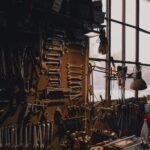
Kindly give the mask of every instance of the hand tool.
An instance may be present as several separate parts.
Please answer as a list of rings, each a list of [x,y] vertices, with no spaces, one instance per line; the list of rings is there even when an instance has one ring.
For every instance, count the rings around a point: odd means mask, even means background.
[[[47,57],[57,57],[57,58],[61,57],[61,54],[59,53],[47,53],[49,54],[45,54],[44,57],[44,58]]]
[[[50,139],[51,141],[50,136],[50,123],[48,121],[47,126],[47,133],[46,131],[47,135],[46,138],[47,136],[47,142],[46,140],[47,146],[48,149],[50,145]]]
[[[3,78],[5,78],[7,73],[6,68],[6,62],[5,57],[5,53],[3,49],[1,49],[2,62],[3,74]]]
[[[22,147],[23,145],[23,122],[20,126],[20,130],[19,141],[19,147]]]
[[[83,65],[77,65],[69,64],[68,62],[67,67],[69,69],[74,68],[78,69],[82,69],[83,67]]]
[[[54,65],[52,66],[56,65],[59,66],[61,63],[61,61],[56,62],[58,61],[53,61],[51,62],[45,62],[46,66],[49,66],[47,67]],[[43,61],[43,63],[44,63],[44,62]]]
[[[28,141],[29,147],[32,145],[32,124],[30,122],[28,125],[29,129],[28,132],[29,130],[28,135],[29,135],[28,139],[29,143]]]
[[[28,127],[26,123],[25,128],[25,149],[27,149],[29,145],[28,144]]]
[[[44,149],[46,146],[46,127],[45,123],[42,123],[42,138],[43,140],[42,143]]]
[[[53,49],[52,47],[50,48],[45,48],[45,50],[46,50],[53,53],[53,52],[56,53],[56,52],[60,54],[62,57],[64,54],[64,50],[63,52],[62,48],[55,49],[57,48]]]
[[[52,81],[52,83],[55,82],[56,84],[56,82],[60,84],[61,80],[60,82],[60,79],[49,79],[50,84]]]
[[[16,124],[15,131],[15,149],[19,148],[18,147],[18,128]]]
[[[60,84],[58,83],[49,83],[48,86],[50,87],[54,87],[55,88],[59,87]]]
[[[5,138],[5,147],[8,147],[8,128],[6,127],[4,128]]]
[[[73,86],[73,85],[77,85],[81,86],[83,84],[80,82],[74,81],[70,81],[69,80],[68,85]]]
[[[15,128],[13,127],[10,128],[11,132],[11,138],[10,147],[14,148],[15,147],[15,143],[14,141],[15,137],[14,139],[15,135]]]
[[[33,145],[34,149],[37,149],[38,148],[38,144],[37,133],[37,126],[35,125],[34,124],[33,129],[34,134],[33,137],[34,138]]]
[[[67,86],[72,90],[70,91],[74,90],[83,88],[79,85],[75,86],[69,86],[71,85]]]
[[[68,80],[72,80],[75,81],[73,80],[82,81],[82,76],[74,76],[71,75],[67,76]]]
[[[59,62],[60,64],[60,59],[59,58],[49,57],[44,57],[45,62],[46,61]]]
[[[59,76],[60,76],[60,72],[49,72],[48,70],[48,75]]]
[[[7,129],[7,135],[8,139],[7,143],[7,147],[10,147],[11,143],[11,128],[9,126]]]
[[[60,82],[59,80],[53,81],[55,80],[49,80],[48,86],[49,85],[54,84],[58,84],[59,86]]]
[[[3,132],[2,134],[2,128],[0,128],[0,150],[3,146],[2,137]]]
[[[48,71],[51,72],[60,72],[60,68],[48,68]]]
[[[74,71],[70,70],[66,73],[69,75],[83,75],[83,71]]]
[[[43,147],[42,138],[42,137],[41,124],[39,122],[38,126],[38,130],[39,140],[39,145],[40,149],[43,149],[44,145]]]

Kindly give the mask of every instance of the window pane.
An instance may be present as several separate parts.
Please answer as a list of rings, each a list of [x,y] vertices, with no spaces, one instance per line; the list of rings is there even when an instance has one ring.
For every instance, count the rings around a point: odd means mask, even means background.
[[[126,60],[129,61],[135,61],[135,29],[128,27],[126,27]]]
[[[150,12],[150,2],[147,0],[140,0],[140,27],[145,29],[146,30],[150,30],[150,20],[148,19]]]
[[[150,35],[140,32],[140,36],[139,47],[139,61],[142,63],[150,63],[150,57],[149,53],[150,49]]]
[[[112,6],[111,10],[112,9],[111,13],[112,11],[111,15],[112,19],[115,19],[121,21],[122,19],[122,0],[113,0],[110,2],[112,2],[111,6],[112,4],[111,8]]]
[[[126,0],[126,23],[130,24],[135,25],[135,19],[136,13],[135,15],[136,9],[135,10],[136,7],[136,1],[134,0]]]
[[[114,23],[112,23],[111,36],[111,55],[112,55],[114,59],[121,60],[122,58],[122,25]]]

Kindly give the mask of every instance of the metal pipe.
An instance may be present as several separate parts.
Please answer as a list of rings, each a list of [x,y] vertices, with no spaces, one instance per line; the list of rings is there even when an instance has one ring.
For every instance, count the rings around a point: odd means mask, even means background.
[[[136,25],[138,28],[136,30],[135,39],[136,37],[135,45],[136,43],[135,47],[136,45],[135,52],[135,57],[136,55],[135,62],[138,63],[139,61],[139,28],[138,30],[139,26],[139,10],[140,12],[139,6],[139,2],[140,4],[139,0],[136,0]],[[138,96],[138,90],[136,90],[135,93],[135,97],[137,100]],[[136,64],[136,68],[140,65]]]
[[[132,64],[136,64],[142,66],[150,66],[150,64],[140,63],[142,62],[138,62],[132,61],[134,62],[130,61],[126,61],[118,60],[114,60],[114,63],[121,63]],[[89,60],[101,62],[99,61],[103,61],[108,62],[108,60],[107,59],[95,58],[89,58]]]
[[[107,22],[107,33],[108,45],[108,49],[109,49],[107,54],[106,57],[107,61],[106,66],[106,68],[110,70],[110,63],[111,49],[111,21],[109,21],[111,18],[111,0],[107,0],[106,2],[107,8],[106,6],[107,10],[106,9],[107,14],[106,15],[108,19]],[[110,92],[110,78],[108,78],[110,77],[106,78],[106,93],[105,98],[106,96],[108,107],[110,104],[111,99]]]
[[[126,53],[125,54],[126,50],[126,28],[123,24],[122,26],[122,59],[123,63],[122,61],[122,67],[126,66],[125,65]],[[122,22],[125,23],[126,21],[126,0],[123,0],[122,3]],[[122,78],[123,83],[121,84],[124,86],[121,86],[121,92],[122,90],[121,94],[122,92],[121,97],[122,101],[124,102],[125,96],[125,77]]]

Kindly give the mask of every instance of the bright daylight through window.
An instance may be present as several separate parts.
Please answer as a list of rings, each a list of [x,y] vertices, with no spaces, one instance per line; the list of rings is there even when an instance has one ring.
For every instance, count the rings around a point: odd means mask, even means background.
[[[122,24],[119,24],[115,22],[111,22],[111,56],[116,60],[122,60]],[[136,57],[136,29],[131,27],[126,26],[125,29],[125,60],[128,61],[135,61]],[[100,96],[101,94],[104,99],[105,97],[105,88],[106,84],[105,83],[106,73],[105,75],[106,70],[102,70],[100,71],[94,71],[92,77],[93,81],[93,87],[95,100],[100,100]],[[150,60],[149,52],[150,48],[150,34],[145,33],[140,31],[139,34],[139,61],[140,63],[149,64]],[[140,0],[140,7],[139,24],[140,28],[144,29],[145,30],[150,31],[150,21],[148,18],[147,20],[149,13],[150,15],[150,2],[146,0]],[[136,0],[126,0],[126,17],[125,19],[127,24],[129,24],[133,26],[136,26]],[[89,40],[89,57],[94,58],[106,59],[106,55],[101,55],[103,54],[99,53],[98,49],[100,42],[98,35],[97,37],[91,38]],[[119,21],[122,22],[122,1],[120,0],[112,0],[111,3],[111,18]],[[150,95],[150,67],[145,66],[141,66],[142,76],[142,77],[145,81],[147,84],[147,89],[145,90],[139,91],[139,97],[141,96],[145,96]],[[111,88],[110,89],[111,99],[120,99],[121,97],[121,90],[118,84],[118,80],[117,79],[115,80],[111,80],[110,83]],[[130,85],[133,79],[129,78],[125,78],[125,98],[134,97],[135,93],[135,91],[131,89],[130,90]],[[102,68],[106,68],[106,66],[105,61],[100,61],[98,62],[94,61],[90,61],[91,64]],[[131,74],[133,73],[135,69],[135,65],[133,64],[125,64],[126,67],[127,65],[127,74]],[[103,11],[106,12],[106,0],[102,0],[103,6]],[[115,67],[121,66],[121,64],[119,63],[115,63]],[[106,25],[106,22],[104,22],[104,25]]]

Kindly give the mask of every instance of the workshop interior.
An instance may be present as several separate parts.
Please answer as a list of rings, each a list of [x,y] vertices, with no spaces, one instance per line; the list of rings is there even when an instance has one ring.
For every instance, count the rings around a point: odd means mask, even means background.
[[[148,14],[150,10],[150,0],[134,0],[130,1],[124,0],[5,0],[0,2],[0,150],[90,150],[150,150],[150,78],[149,45],[150,23],[148,18]]]

